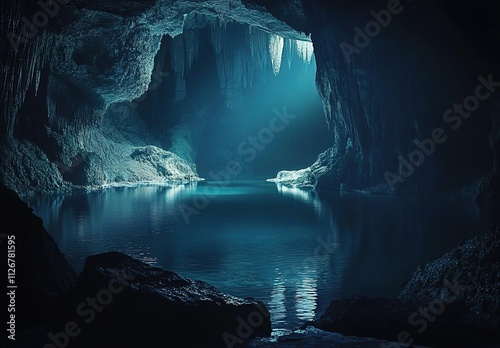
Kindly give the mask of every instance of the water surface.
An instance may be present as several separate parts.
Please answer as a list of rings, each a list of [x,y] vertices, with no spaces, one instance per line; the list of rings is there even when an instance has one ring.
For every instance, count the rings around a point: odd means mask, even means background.
[[[53,236],[75,270],[81,272],[86,256],[109,251],[119,251],[187,277],[205,281],[232,295],[262,300],[270,308],[274,329],[293,329],[323,313],[331,300],[353,295],[397,296],[399,284],[412,274],[418,265],[438,257],[461,241],[476,235],[481,231],[477,208],[472,201],[455,201],[430,198],[401,197],[327,193],[320,196],[314,192],[277,186],[271,183],[238,182],[226,186],[214,181],[187,186],[144,186],[108,189],[96,192],[42,198],[29,203],[36,214],[43,218],[45,227]]]

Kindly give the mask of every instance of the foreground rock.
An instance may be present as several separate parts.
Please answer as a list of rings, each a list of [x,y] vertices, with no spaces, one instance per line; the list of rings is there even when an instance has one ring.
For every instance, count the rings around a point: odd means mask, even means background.
[[[78,315],[70,319],[75,322],[82,331],[81,335],[71,340],[71,346],[80,347],[162,347],[166,346],[183,347],[238,347],[250,338],[268,336],[271,332],[270,316],[263,304],[252,300],[245,300],[224,294],[206,283],[183,278],[176,274],[150,266],[123,254],[113,252],[90,257],[87,260],[82,273],[78,278],[76,292],[74,297]],[[87,301],[96,297],[99,308]]]
[[[11,321],[10,314],[14,315],[16,340],[20,330],[39,325],[47,325],[54,322],[62,315],[62,307],[61,303],[64,296],[74,285],[76,276],[55,242],[44,228],[42,220],[33,214],[31,209],[12,191],[0,184],[0,205],[2,209],[0,240],[0,251],[1,257],[6,259],[1,264],[2,283],[5,291],[7,286],[17,286],[12,297],[2,296],[7,301],[14,300],[15,310],[7,310],[7,303],[2,308],[4,323]],[[9,255],[10,262],[6,263]],[[7,266],[11,269],[8,274]],[[4,331],[1,337],[5,338]],[[10,283],[6,284],[8,278]],[[11,277],[7,278],[9,273]]]
[[[488,234],[474,238],[461,244],[457,248],[423,267],[419,267],[400,294],[399,298],[406,301],[413,300],[422,303],[431,303],[437,299],[452,298],[455,294],[464,302],[464,306],[478,317],[477,326],[500,332],[500,227],[496,226],[491,228]]]
[[[385,339],[398,342],[386,347],[397,347],[418,344],[443,347],[486,347],[500,344],[500,289],[499,285],[500,257],[500,234],[496,227],[486,235],[478,237],[463,243],[454,250],[435,261],[419,268],[408,282],[397,299],[357,297],[333,301],[320,319],[308,324],[320,329],[347,335]]]
[[[371,337],[399,342],[386,345],[384,347],[400,347],[418,344],[432,346],[447,346],[451,344],[458,346],[465,341],[469,347],[478,342],[474,337],[480,337],[480,332],[471,327],[467,320],[467,312],[461,303],[457,301],[446,305],[446,310],[438,316],[434,315],[429,304],[419,304],[415,302],[407,302],[397,299],[390,299],[366,297],[353,297],[349,298],[333,301],[320,319],[311,325],[322,330],[340,333],[347,336]],[[429,320],[425,319],[425,313],[429,313]]]
[[[335,333],[327,332],[310,327],[304,330],[298,330],[294,332],[284,334],[278,337],[268,338],[261,338],[256,340],[249,345],[250,348],[263,348],[267,347],[286,348],[301,348],[305,347],[310,348],[322,348],[326,347],[345,348],[377,348],[390,346],[390,342],[368,338],[350,337],[345,336]]]

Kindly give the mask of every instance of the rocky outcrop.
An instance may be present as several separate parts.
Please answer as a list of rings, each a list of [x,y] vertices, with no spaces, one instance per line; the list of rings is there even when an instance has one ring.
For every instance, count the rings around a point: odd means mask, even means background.
[[[335,134],[332,145],[342,153],[350,142],[353,151],[341,181],[353,189],[372,187],[386,181],[386,172],[401,176],[392,189],[395,193],[451,191],[477,180],[492,167],[492,157],[488,144],[488,138],[491,128],[490,113],[499,114],[493,102],[499,98],[498,91],[490,95],[473,114],[465,114],[465,118],[457,117],[457,124],[443,115],[455,105],[463,104],[465,97],[472,96],[479,83],[478,76],[500,76],[492,47],[498,48],[498,42],[494,38],[482,40],[491,34],[486,24],[497,20],[487,6],[480,9],[472,4],[460,6],[456,3],[416,3],[401,1],[394,13],[388,12],[388,1],[318,1],[303,1],[304,12],[311,30],[317,64],[317,85],[323,101],[328,122]],[[414,150],[420,151],[418,143],[430,138],[435,129],[442,129],[447,136],[446,140],[421,156]],[[470,13],[480,11],[482,20],[475,25],[474,34],[469,35],[469,26],[463,24],[471,19]],[[378,14],[388,15],[387,22],[377,22]],[[470,52],[470,47],[477,47],[473,59],[463,52]],[[404,162],[413,162],[405,172]],[[442,42],[450,43],[444,50]],[[366,30],[375,30],[366,35]]]
[[[371,337],[399,343],[386,344],[385,347],[398,347],[412,345],[422,345],[446,347],[454,344],[458,347],[469,347],[486,341],[483,336],[484,332],[473,328],[468,320],[466,312],[462,304],[457,301],[446,305],[446,310],[437,317],[430,312],[429,303],[422,303],[392,299],[364,297],[352,297],[333,301],[319,320],[311,324],[316,328],[327,331],[335,332],[348,336]],[[421,313],[429,313],[431,320],[425,319]]]
[[[397,299],[357,297],[333,301],[320,319],[308,324],[320,329],[348,335],[380,338],[399,342],[387,346],[394,347],[416,344],[445,347],[452,346],[461,347],[484,346],[500,343],[499,331],[500,327],[499,283],[500,259],[500,234],[496,226],[487,234],[465,242],[439,259],[418,269],[404,287]]]
[[[148,146],[135,149],[130,157],[136,161],[143,164],[147,173],[142,176],[152,181],[165,181],[174,182],[178,181],[184,183],[195,181],[199,181],[203,180],[197,176],[195,165],[190,165],[178,156],[171,152],[163,150],[154,146]]]
[[[58,170],[57,166],[49,160],[43,151],[35,145],[25,140],[18,140],[14,138],[8,138],[0,143],[0,182],[19,193],[27,195],[35,193],[45,193],[65,190],[70,187],[64,182],[63,177]]]
[[[338,190],[341,186],[341,181],[344,176],[345,164],[347,159],[345,155],[340,155],[336,149],[331,148],[319,155],[317,161],[309,167],[304,169],[292,171],[282,171],[278,173],[276,178],[266,180],[266,181],[293,187],[300,187],[305,188],[309,187],[316,188],[332,188]]]
[[[43,150],[28,140],[18,140],[14,138],[7,138],[0,146],[0,170],[0,180],[8,187],[25,196],[68,191],[81,188],[90,189],[111,185],[115,186],[128,185],[139,182],[162,183],[184,183],[200,180],[194,165],[186,162],[174,154],[165,151],[154,145],[160,145],[131,105],[121,104],[110,108],[99,125],[79,131],[69,128],[57,131],[49,127],[39,133],[44,133]],[[50,159],[46,153],[51,153]]]
[[[365,348],[384,347],[389,345],[390,343],[386,341],[368,338],[350,337],[309,327],[304,330],[299,330],[281,335],[270,339],[266,338],[260,338],[253,341],[249,346],[251,348],[263,348],[267,347],[286,348],[323,348],[327,347],[344,348]]]
[[[238,346],[250,338],[270,335],[271,327],[269,313],[263,304],[252,300],[245,300],[224,294],[206,283],[183,278],[176,274],[150,266],[120,253],[107,253],[87,258],[82,274],[78,277],[76,298],[83,300],[90,294],[97,294],[104,289],[122,289],[113,295],[105,309],[85,328],[84,335],[77,340],[81,346],[104,347],[116,346],[125,347],[135,347],[139,346],[156,347],[170,346],[183,347],[225,347],[228,342]],[[85,325],[83,320],[88,317],[81,317],[74,320]]]
[[[2,231],[0,235],[0,249],[5,262],[1,263],[2,284],[7,285],[18,286],[14,290],[15,312],[7,312],[7,303],[5,307],[4,315],[15,314],[16,332],[38,325],[50,325],[63,314],[62,301],[63,297],[71,290],[75,283],[76,276],[55,242],[44,228],[42,220],[33,214],[31,209],[12,191],[0,184],[0,206],[2,206]],[[14,265],[15,271],[13,281],[7,284],[7,249],[14,256],[8,266]],[[2,333],[2,339],[6,336]],[[10,320],[1,321],[5,323]]]
[[[436,299],[447,298],[453,295],[450,290],[460,291],[460,299],[464,302],[465,307],[477,315],[479,319],[478,325],[500,331],[500,227],[494,226],[487,234],[462,243],[456,248],[437,260],[417,269],[400,294],[399,298],[406,301],[413,300],[422,303],[430,303]],[[451,284],[443,289],[443,284]]]

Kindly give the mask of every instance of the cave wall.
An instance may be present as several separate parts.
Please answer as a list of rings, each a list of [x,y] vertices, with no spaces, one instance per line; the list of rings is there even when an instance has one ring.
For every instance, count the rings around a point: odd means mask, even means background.
[[[463,2],[400,2],[389,23],[364,47],[347,58],[342,51],[344,43],[353,44],[356,27],[362,28],[374,19],[372,10],[379,13],[395,2],[368,0],[354,3],[349,1],[250,0],[242,1],[149,1],[95,2],[83,0],[71,2],[61,0],[52,6],[53,15],[35,32],[25,22],[41,11],[38,3],[6,2],[1,3],[2,15],[2,143],[11,145],[17,139],[29,142],[46,154],[39,164],[55,184],[46,186],[48,190],[65,185],[53,163],[61,162],[65,167],[72,166],[78,153],[87,144],[88,134],[100,128],[109,105],[139,98],[150,86],[163,35],[175,36],[181,33],[191,13],[218,17],[221,21],[234,20],[257,27],[289,39],[308,40],[307,35],[312,34],[318,68],[317,85],[323,99],[328,126],[334,130],[332,168],[328,175],[334,179],[323,181],[357,189],[387,184],[387,172],[399,177],[387,191],[449,191],[479,181],[487,172],[492,171],[498,135],[498,106],[496,94],[481,104],[479,109],[455,131],[449,131],[450,124],[443,121],[443,112],[473,93],[479,77],[498,76],[498,39],[492,2],[482,1],[479,5]],[[431,137],[434,128],[447,129],[448,139],[407,178],[398,156],[407,157],[416,148],[415,141]],[[12,34],[24,30],[26,38],[12,46]],[[6,175],[16,176],[14,159],[10,157]],[[189,63],[195,48],[191,47],[187,57],[181,57]],[[22,181],[27,187],[37,181],[32,178]],[[176,88],[182,97],[181,82]],[[26,174],[30,165],[21,165]],[[483,190],[491,186],[488,178]],[[96,181],[104,179],[97,174]]]
[[[386,27],[379,25],[380,33],[368,38],[368,44],[356,46],[354,41],[356,34],[355,27],[365,30],[365,25],[376,18],[371,11],[387,13],[389,1],[367,1],[359,2],[337,1],[333,4],[325,1],[304,2],[304,7],[311,29],[318,65],[317,84],[324,101],[328,121],[335,130],[334,148],[341,153],[352,147],[355,160],[347,163],[348,171],[339,174],[339,180],[352,188],[365,188],[386,182],[385,174],[389,171],[400,177],[388,191],[448,191],[478,181],[492,166],[492,152],[488,138],[492,129],[491,115],[498,114],[497,102],[500,94],[493,95],[480,106],[469,119],[462,119],[462,125],[455,131],[443,119],[443,113],[455,104],[463,103],[465,97],[473,94],[478,83],[477,76],[500,76],[493,54],[480,45],[490,41],[471,36],[465,27],[475,24],[475,18],[466,12],[457,14],[450,12],[456,7],[441,3],[419,2],[394,2],[400,4]],[[442,144],[438,144],[434,153],[423,158],[424,162],[408,177],[403,174],[398,157],[402,156],[409,161],[408,155],[418,148],[415,143],[431,137],[435,128],[442,128],[449,138]],[[342,48],[347,43],[357,51],[351,54],[343,54]],[[345,164],[351,155],[340,159]],[[472,3],[464,11],[476,8]]]

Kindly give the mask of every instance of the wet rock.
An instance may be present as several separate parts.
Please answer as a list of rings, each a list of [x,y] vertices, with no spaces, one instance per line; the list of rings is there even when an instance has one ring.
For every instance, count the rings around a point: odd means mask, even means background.
[[[272,347],[301,348],[305,347],[310,348],[337,347],[335,348],[376,348],[383,347],[391,344],[385,341],[367,338],[350,337],[339,335],[341,334],[328,332],[309,327],[309,328],[288,333],[284,333],[277,337],[256,339],[249,347],[256,348]]]
[[[398,342],[394,347],[405,346],[417,344],[435,346],[445,346],[449,344],[458,342],[477,343],[475,339],[481,332],[468,326],[467,319],[468,312],[461,301],[455,301],[444,305],[444,311],[438,316],[433,314],[433,303],[420,303],[413,301],[406,301],[399,299],[393,299],[366,297],[354,297],[333,301],[320,319],[312,323],[306,324],[326,331],[335,332],[348,336],[369,337]],[[425,315],[429,315],[430,320],[426,319]]]
[[[184,278],[174,273],[153,267],[120,253],[107,253],[87,258],[83,273],[78,277],[76,298],[84,299],[89,296],[106,297],[103,293],[108,289],[116,291],[107,302],[102,311],[89,321],[82,336],[76,342],[79,346],[106,347],[116,346],[121,347],[161,347],[165,346],[186,347],[226,347],[228,342],[235,342],[234,347],[238,347],[249,338],[269,336],[271,332],[269,313],[262,303],[250,300],[244,300],[222,293],[206,283]],[[90,318],[86,315],[76,319],[77,323]]]
[[[351,336],[372,337],[394,341],[394,347],[416,344],[445,347],[461,347],[484,346],[500,343],[500,284],[498,276],[500,269],[500,235],[496,226],[486,234],[467,241],[437,260],[419,268],[405,285],[398,298],[394,299],[363,297],[354,297],[333,301],[319,320],[306,324],[304,328],[311,326],[324,330]]]
[[[477,315],[479,325],[494,330],[500,330],[500,236],[497,232],[498,226],[493,226],[488,233],[465,242],[461,244],[456,248],[442,257],[418,269],[413,275],[400,294],[399,298],[405,300],[413,299],[424,303],[428,303],[434,300],[455,295],[462,300],[467,308]]]
[[[82,154],[77,154],[71,167],[66,169],[64,176],[65,180],[69,181],[75,185],[86,186],[96,186],[103,185],[106,181],[106,176],[103,167],[103,160],[98,154],[91,152],[85,152]]]

